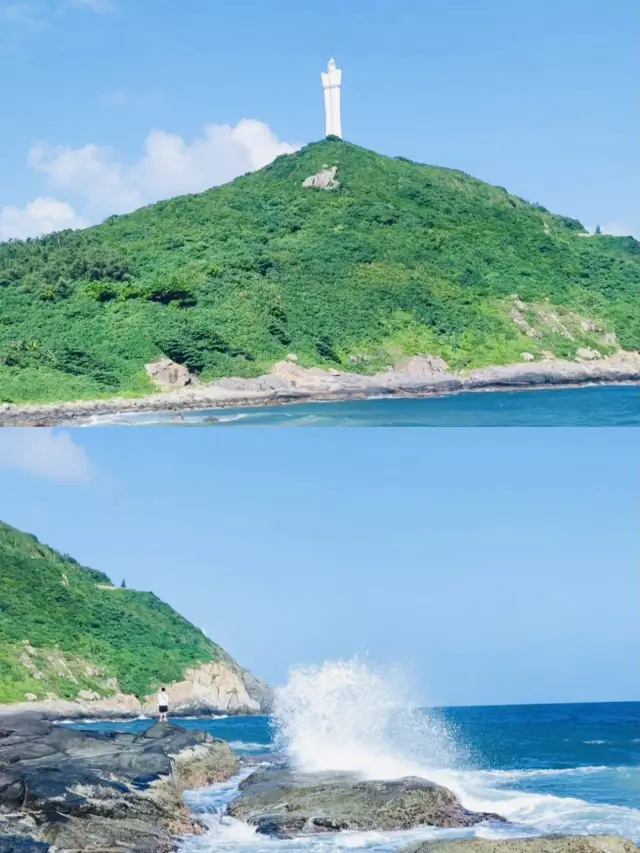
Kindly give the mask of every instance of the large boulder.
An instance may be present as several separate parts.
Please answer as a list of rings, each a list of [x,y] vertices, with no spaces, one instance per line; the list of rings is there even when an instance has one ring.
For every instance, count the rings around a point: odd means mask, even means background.
[[[476,838],[470,839],[457,839],[437,841],[428,841],[405,848],[401,853],[638,853],[638,848],[633,842],[617,836],[596,835],[592,836],[549,835],[522,839],[511,839],[493,840]]]
[[[420,778],[406,778],[390,781],[364,781],[349,774],[298,774],[284,767],[255,772],[242,783],[240,795],[229,804],[227,811],[230,816],[245,821],[264,834],[281,837],[345,830],[399,830],[424,825],[449,828],[473,826],[484,821],[505,822],[496,814],[474,813],[464,809],[452,792],[445,788]]]
[[[173,849],[172,836],[203,831],[202,825],[191,816],[182,799],[183,790],[226,780],[238,771],[238,763],[229,746],[204,732],[190,731],[168,724],[155,724],[142,734],[85,732],[54,725],[41,717],[2,720],[0,739],[0,830],[10,851],[8,838],[21,839],[20,844],[12,842],[17,850],[39,849],[25,845],[38,842],[64,849],[134,850],[138,853],[162,853]]]
[[[168,358],[162,358],[155,362],[151,363],[145,365],[145,369],[152,382],[159,388],[163,390],[169,390],[184,387],[192,382],[192,377],[187,368],[183,365],[177,363]]]

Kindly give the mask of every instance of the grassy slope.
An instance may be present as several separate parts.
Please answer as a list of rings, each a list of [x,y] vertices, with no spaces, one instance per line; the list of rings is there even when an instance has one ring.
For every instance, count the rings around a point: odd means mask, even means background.
[[[204,634],[151,593],[122,589],[102,589],[97,584],[111,584],[106,575],[81,566],[72,559],[43,545],[35,538],[0,522],[0,703],[24,701],[26,692],[44,698],[49,691],[62,698],[72,698],[82,689],[93,690],[105,696],[115,692],[112,678],[116,678],[121,689],[142,697],[159,684],[178,680],[189,665],[228,657],[222,649],[208,640]],[[34,669],[44,674],[41,680],[33,676]]]
[[[518,361],[523,350],[572,357],[579,346],[605,347],[589,333],[578,332],[574,340],[549,332],[540,341],[526,337],[509,318],[510,294],[536,305],[544,301],[598,320],[627,349],[640,349],[640,244],[631,238],[579,237],[581,223],[555,215],[459,172],[388,158],[343,142],[327,140],[278,159],[265,169],[199,195],[179,197],[112,219],[92,229],[0,245],[0,401],[48,400],[144,393],[150,389],[143,365],[164,353],[208,378],[226,375],[257,375],[291,351],[303,365],[334,365],[371,373],[406,353],[427,352],[441,354],[456,368]],[[302,181],[325,165],[338,165],[339,190],[302,189]]]

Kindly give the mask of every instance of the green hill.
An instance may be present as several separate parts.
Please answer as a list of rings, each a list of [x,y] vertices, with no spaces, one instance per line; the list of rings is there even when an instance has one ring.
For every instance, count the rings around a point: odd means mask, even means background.
[[[73,699],[83,689],[105,696],[113,695],[117,689],[143,697],[160,684],[179,680],[187,667],[200,662],[224,660],[234,665],[228,655],[191,624],[151,593],[113,587],[108,577],[100,572],[80,566],[76,561],[43,545],[35,538],[0,522],[0,704],[25,700],[25,693],[41,699],[51,692],[64,699]]]
[[[152,390],[143,366],[164,354],[207,379],[228,375],[257,376],[291,352],[303,366],[322,365],[372,373],[408,353],[441,354],[455,369],[520,361],[522,350],[571,358],[582,345],[609,354],[619,345],[626,349],[640,349],[640,244],[631,238],[585,235],[582,225],[462,173],[388,157],[329,138],[274,161],[269,167],[202,194],[176,198],[111,219],[92,229],[0,244],[0,400],[20,402],[142,394]],[[303,181],[325,166],[337,166],[338,187],[328,190],[303,187]],[[526,335],[526,325],[546,312],[552,316],[536,338]],[[520,325],[513,318],[514,293],[523,304]]]

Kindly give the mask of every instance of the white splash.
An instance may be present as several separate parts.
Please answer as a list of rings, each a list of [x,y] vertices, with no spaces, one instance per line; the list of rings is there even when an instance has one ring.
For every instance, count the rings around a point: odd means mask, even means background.
[[[291,673],[288,683],[276,691],[275,712],[278,747],[287,754],[292,765],[305,772],[334,770],[352,772],[368,778],[398,778],[411,775],[424,775],[425,771],[452,766],[455,762],[454,743],[439,719],[416,706],[409,693],[402,674],[394,670],[378,671],[355,659],[345,661],[327,662],[320,666],[295,668]]]
[[[356,659],[293,669],[287,684],[276,692],[275,713],[278,749],[284,752],[293,766],[304,772],[348,771],[366,778],[387,779],[408,776],[420,776],[448,787],[471,810],[498,813],[520,827],[520,832],[529,828],[541,831],[618,832],[632,838],[640,838],[640,810],[620,806],[587,803],[581,799],[515,790],[502,786],[544,771],[497,771],[473,769],[465,758],[465,750],[455,743],[452,734],[434,712],[425,711],[415,701],[401,672],[378,670]],[[571,768],[570,773],[594,773],[600,768]]]

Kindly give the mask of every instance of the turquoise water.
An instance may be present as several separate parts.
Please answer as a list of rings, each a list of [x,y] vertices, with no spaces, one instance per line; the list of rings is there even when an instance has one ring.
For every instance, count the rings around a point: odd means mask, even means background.
[[[354,735],[353,742],[343,737],[350,724],[344,716],[329,739],[306,730],[296,720],[289,740],[276,737],[279,725],[267,717],[239,717],[175,720],[181,725],[206,731],[229,742],[237,753],[272,761],[277,752],[286,758],[289,750],[311,762],[317,760],[314,749],[327,756],[336,744],[345,767],[383,778],[388,773],[389,759],[406,763],[406,774],[423,765],[424,775],[453,788],[467,807],[497,812],[511,820],[509,828],[496,825],[466,830],[436,830],[423,828],[406,833],[354,833],[284,841],[256,837],[251,829],[221,816],[223,806],[237,792],[237,781],[191,793],[187,799],[194,809],[207,815],[211,831],[205,836],[185,842],[184,853],[223,850],[233,853],[249,853],[299,851],[330,853],[359,847],[380,852],[393,851],[412,840],[429,837],[476,836],[492,838],[538,834],[542,832],[613,833],[640,842],[639,762],[640,754],[640,702],[620,703],[453,708],[418,712],[408,729],[391,720],[392,738]],[[127,723],[91,723],[81,727],[139,731],[151,724],[143,719]],[[453,743],[455,748],[442,749],[442,738]],[[415,733],[419,731],[422,743],[416,742]],[[410,747],[402,745],[402,739],[412,742]]]
[[[191,411],[178,415],[172,412],[162,412],[93,417],[88,425],[120,425],[143,426],[158,425],[236,427],[278,426],[283,427],[317,426],[446,427],[461,426],[512,427],[587,427],[638,426],[640,410],[640,390],[639,386],[624,385],[518,391],[470,392],[441,397],[421,398],[382,398],[357,401],[295,404],[231,409],[212,409]]]

